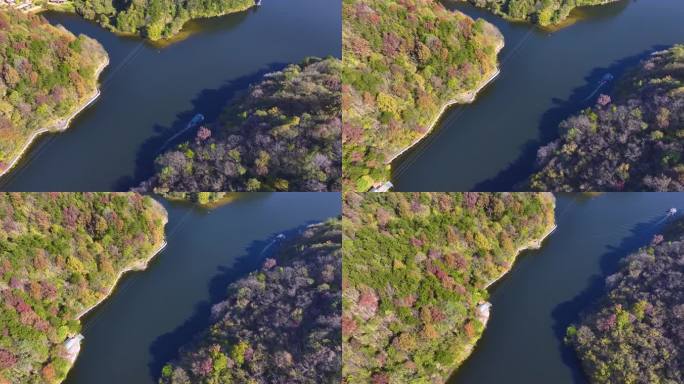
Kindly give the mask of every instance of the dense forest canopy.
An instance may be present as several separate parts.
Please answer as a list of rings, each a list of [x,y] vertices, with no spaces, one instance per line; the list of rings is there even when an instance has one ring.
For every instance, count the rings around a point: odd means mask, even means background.
[[[467,92],[472,91],[496,71],[498,51],[503,44],[503,38],[495,27],[481,19],[476,21],[461,13],[448,11],[437,0],[343,0],[343,88],[342,93],[343,125],[343,161],[345,189],[367,191],[374,183],[389,180],[389,159],[421,137],[429,130],[441,107],[451,101],[465,101],[469,99]]]
[[[156,161],[157,173],[144,187],[161,193],[175,191],[340,191],[341,165],[340,61],[334,58],[322,59],[311,58],[300,65],[291,65],[280,71],[265,75],[262,81],[252,86],[246,95],[237,98],[224,111],[219,121],[211,125],[198,127],[194,140],[182,144],[158,157]]]
[[[206,17],[213,17],[246,10],[255,5],[255,0],[73,0],[73,5],[77,13],[88,19],[95,20],[104,26],[117,32],[141,35],[152,40],[171,37],[179,32],[185,23],[192,19]]]
[[[63,380],[70,366],[65,356],[64,341],[80,331],[79,314],[105,297],[114,284],[120,272],[148,259],[164,240],[165,210],[151,198],[131,193],[0,193],[0,383],[20,384],[35,383],[57,383]]]
[[[655,236],[650,244],[624,259],[618,272],[606,278],[607,293],[598,306],[582,316],[580,324],[568,327],[566,340],[576,351],[589,378],[592,383],[652,383],[665,384],[684,383],[684,235],[684,220],[680,219],[675,230],[668,234]]]
[[[346,383],[426,383],[442,382],[464,360],[483,331],[483,325],[476,312],[477,305],[488,298],[486,286],[510,269],[520,249],[534,245],[554,227],[554,198],[551,194],[517,193],[490,194],[486,193],[347,193],[343,202],[343,313],[342,322],[343,344],[343,378]]]
[[[684,160],[681,155],[684,148],[684,45],[677,45],[667,50],[655,53],[621,79],[613,95],[600,95],[594,107],[585,110],[561,123],[561,138],[539,149],[537,157],[541,170],[531,177],[531,189],[549,191],[684,191]]]
[[[265,260],[262,269],[231,284],[227,290],[228,296],[225,301],[215,304],[212,309],[212,325],[190,345],[182,349],[178,360],[166,365],[161,372],[160,384],[198,384],[221,383],[250,384],[254,383],[335,384],[340,383],[341,361],[341,273],[342,268],[340,223],[338,219],[330,222],[309,226],[299,238],[295,239],[272,257]]]
[[[97,70],[107,63],[108,57],[101,45],[94,40],[82,35],[77,37],[62,27],[51,26],[42,16],[5,9],[0,11],[0,172],[6,169],[19,154],[26,143],[35,132],[41,129],[60,129],[67,117],[72,114],[95,94],[97,86]]]
[[[466,1],[476,6],[486,8],[498,15],[515,20],[522,20],[527,21],[544,26],[556,25],[566,20],[573,9],[583,6],[590,6],[611,3],[619,0],[460,0]]]
[[[205,206],[214,204],[228,198],[231,195],[240,195],[240,193],[218,192],[178,192],[172,191],[161,194],[163,197],[169,200],[183,201],[190,202]]]

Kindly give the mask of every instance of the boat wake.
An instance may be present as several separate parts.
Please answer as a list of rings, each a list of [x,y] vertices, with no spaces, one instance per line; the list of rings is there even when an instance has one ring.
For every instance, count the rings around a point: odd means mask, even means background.
[[[277,235],[271,242],[264,247],[260,254],[260,256],[264,254],[267,250],[277,242],[285,239],[285,235],[281,233],[282,234]]]
[[[658,225],[672,218],[677,215],[678,210],[677,209],[673,207],[674,208],[670,208],[666,213],[665,216],[661,218],[658,222],[655,223],[655,225]]]
[[[607,84],[614,79],[613,75],[609,73],[606,73],[602,78],[598,85],[594,90],[588,97],[583,100],[583,102],[585,102],[589,100],[603,87]]]
[[[161,153],[171,142],[184,133],[202,123],[205,119],[204,115],[200,114],[196,114],[193,118],[187,125],[185,128],[175,134],[164,143],[158,151],[157,154]]]

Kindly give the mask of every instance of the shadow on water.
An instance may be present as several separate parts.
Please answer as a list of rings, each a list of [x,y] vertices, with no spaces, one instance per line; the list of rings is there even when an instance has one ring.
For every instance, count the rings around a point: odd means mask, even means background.
[[[607,67],[598,67],[592,70],[589,75],[585,77],[586,83],[572,91],[567,101],[556,98],[552,100],[555,106],[543,114],[539,123],[539,139],[526,142],[522,147],[520,156],[507,167],[492,178],[477,183],[472,190],[477,191],[494,191],[525,190],[527,179],[537,170],[536,157],[538,148],[559,138],[559,125],[562,121],[584,109],[593,106],[596,100],[601,93],[610,95],[616,83],[620,81],[620,77],[628,70],[636,65],[655,51],[666,49],[666,46],[656,46],[639,54],[622,59]],[[599,89],[593,96],[587,99],[596,89],[603,76],[608,73],[612,74],[616,79]]]
[[[272,234],[265,240],[253,241],[245,250],[244,255],[236,259],[232,266],[218,266],[217,275],[210,280],[208,286],[209,300],[200,302],[196,304],[192,315],[181,325],[174,330],[158,337],[150,346],[151,361],[148,365],[150,375],[157,380],[164,365],[177,358],[179,349],[190,342],[200,333],[210,325],[211,307],[226,298],[226,288],[233,282],[260,268],[264,260],[279,250],[285,248],[296,236],[304,231],[308,225],[315,223],[315,220],[287,231],[282,232],[286,238],[283,242],[277,238],[279,233]]]
[[[621,260],[641,247],[648,245],[653,236],[661,229],[662,219],[658,218],[648,222],[636,224],[630,231],[630,235],[624,238],[618,246],[608,246],[608,252],[599,257],[601,274],[590,276],[587,281],[587,286],[581,293],[570,300],[557,305],[552,311],[553,325],[553,330],[559,341],[559,345],[562,361],[572,370],[573,382],[583,384],[587,382],[586,378],[581,370],[581,364],[574,351],[563,342],[566,332],[566,328],[571,324],[579,322],[579,314],[595,307],[600,297],[605,294],[605,278],[617,271]]]
[[[206,89],[200,92],[192,101],[192,108],[176,115],[176,119],[170,126],[166,127],[158,124],[154,126],[155,136],[148,139],[142,144],[136,155],[136,168],[133,176],[122,176],[114,185],[113,190],[129,190],[137,186],[154,175],[154,159],[165,150],[169,150],[175,146],[194,137],[199,126],[188,130],[174,139],[173,136],[185,129],[194,116],[200,113],[205,116],[205,125],[210,125],[217,121],[224,108],[238,95],[248,89],[250,85],[258,82],[265,74],[283,69],[288,64],[284,63],[272,63],[252,74],[225,82],[222,86],[216,89]]]

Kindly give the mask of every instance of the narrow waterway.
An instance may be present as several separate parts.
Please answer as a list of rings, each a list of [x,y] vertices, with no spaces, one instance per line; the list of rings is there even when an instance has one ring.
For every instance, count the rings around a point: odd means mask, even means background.
[[[210,121],[216,118],[229,99],[268,72],[281,69],[288,64],[301,62],[307,57],[341,56],[341,2],[337,0],[264,0],[260,7],[228,16],[192,21],[186,25],[187,38],[164,47],[157,46],[136,38],[118,36],[75,15],[51,12],[42,14],[53,24],[61,24],[76,34],[85,34],[100,41],[110,55],[111,63],[101,76],[102,94],[96,102],[76,117],[67,131],[40,136],[12,171],[0,179],[0,189],[16,191],[100,191],[127,190],[152,174],[154,158],[167,139],[185,127],[195,114],[202,113]]]
[[[581,195],[558,195],[556,214],[558,229],[545,240],[541,249],[523,252],[510,273],[490,288],[492,309],[488,326],[471,355],[449,380],[449,384],[495,384],[506,383],[547,384],[586,383],[574,353],[562,343],[567,326],[578,320],[578,313],[594,303],[602,295],[605,277],[615,272],[621,259],[633,251],[646,244],[667,225],[666,212],[671,207],[684,208],[684,193],[613,193],[592,197]]]
[[[644,1],[624,0],[610,5],[582,9],[574,14],[579,19],[575,24],[555,32],[545,31],[525,23],[511,23],[480,9],[453,1],[443,2],[448,8],[460,10],[475,18],[483,18],[497,26],[504,35],[506,45],[500,54],[501,74],[480,93],[474,103],[451,108],[442,117],[434,132],[414,148],[393,162],[393,182],[397,191],[509,191],[532,173],[537,149],[557,137],[557,126],[560,121],[594,102],[596,97],[584,102],[596,87],[601,77],[608,72],[617,76],[626,68],[652,52],[677,43],[684,43],[684,0],[652,0]],[[600,91],[610,92],[608,87]]]
[[[209,210],[185,204],[162,202],[168,210],[169,222],[166,227],[167,247],[153,259],[146,271],[129,273],[122,280],[111,297],[85,317],[83,324],[84,339],[81,352],[65,383],[70,384],[88,384],[155,383],[163,365],[175,356],[179,347],[189,342],[192,337],[207,326],[211,304],[223,299],[228,284],[258,268],[266,257],[278,249],[279,243],[275,236],[283,232],[290,238],[305,225],[339,216],[341,212],[341,202],[339,193],[249,193],[228,204]]]

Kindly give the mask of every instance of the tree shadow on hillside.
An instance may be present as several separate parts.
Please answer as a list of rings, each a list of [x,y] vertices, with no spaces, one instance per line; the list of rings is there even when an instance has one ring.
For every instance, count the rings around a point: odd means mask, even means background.
[[[538,149],[559,137],[558,125],[564,120],[583,109],[593,106],[600,93],[611,94],[616,83],[625,72],[636,65],[653,52],[668,48],[664,46],[656,46],[639,54],[619,60],[607,67],[598,67],[592,70],[585,78],[585,84],[572,90],[569,100],[553,99],[554,106],[542,115],[538,124],[539,138],[535,140],[530,140],[521,146],[521,155],[495,176],[487,180],[481,181],[471,189],[475,191],[496,191],[527,190],[526,181],[537,170],[536,157]],[[603,76],[608,73],[612,74],[616,78],[604,86],[591,97],[587,99],[597,87]]]
[[[653,236],[663,229],[661,217],[651,221],[637,224],[630,230],[630,235],[622,239],[618,246],[608,246],[608,251],[600,256],[600,274],[588,277],[586,289],[572,299],[558,305],[552,310],[553,330],[559,342],[559,346],[563,362],[571,369],[574,383],[586,383],[587,381],[582,371],[580,362],[573,349],[563,343],[568,325],[578,323],[580,313],[591,310],[605,293],[605,279],[618,270],[620,262],[628,255],[640,248],[649,244]]]
[[[172,331],[156,338],[149,348],[152,358],[148,366],[150,375],[156,379],[160,377],[161,370],[166,363],[178,358],[180,348],[190,343],[205,330],[210,326],[211,306],[226,299],[227,286],[254,271],[259,270],[264,260],[269,257],[284,249],[302,233],[308,225],[315,223],[315,221],[311,221],[284,232],[270,234],[266,240],[253,241],[244,251],[244,255],[236,259],[232,266],[218,266],[216,275],[208,282],[209,300],[198,302],[195,306],[193,313],[184,323]],[[281,233],[285,235],[285,240],[281,240],[276,237]]]
[[[200,114],[205,116],[204,125],[210,125],[216,122],[224,108],[235,98],[247,90],[249,86],[261,80],[265,74],[283,69],[288,64],[284,63],[271,63],[251,74],[224,83],[221,87],[214,89],[206,89],[202,91],[191,101],[192,105],[191,109],[178,113],[174,122],[168,127],[158,124],[153,127],[156,135],[146,140],[140,147],[136,156],[136,167],[133,175],[124,176],[115,182],[113,190],[126,191],[138,186],[141,182],[153,176],[154,172],[154,159],[165,150],[171,149],[178,144],[191,139],[196,133],[197,127],[193,128],[174,138],[174,135],[184,130],[195,115]]]

